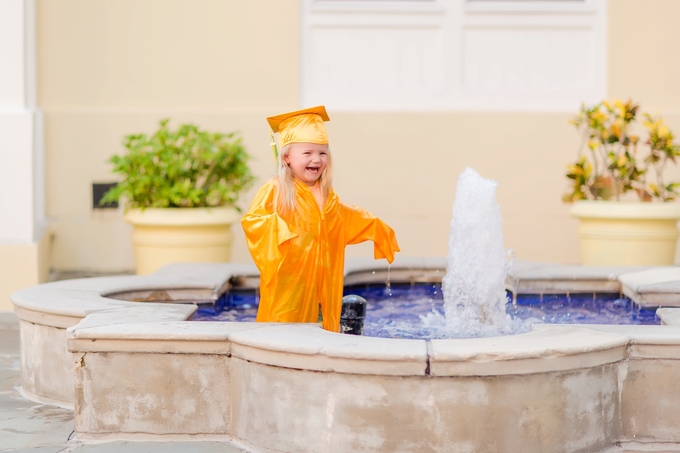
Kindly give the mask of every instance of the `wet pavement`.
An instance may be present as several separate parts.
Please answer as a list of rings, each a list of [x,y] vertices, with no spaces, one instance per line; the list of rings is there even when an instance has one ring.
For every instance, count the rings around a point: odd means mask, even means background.
[[[74,438],[74,416],[73,411],[55,406],[36,403],[23,398],[19,393],[20,377],[19,326],[18,318],[12,313],[0,312],[0,452],[27,453],[113,453],[121,452],[132,453],[178,453],[182,452],[211,453],[242,453],[246,451],[224,442],[206,441],[178,442],[129,442],[83,443]]]

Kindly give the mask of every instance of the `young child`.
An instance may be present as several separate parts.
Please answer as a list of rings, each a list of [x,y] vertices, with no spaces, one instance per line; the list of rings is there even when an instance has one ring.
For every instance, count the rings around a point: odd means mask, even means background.
[[[375,259],[385,258],[391,263],[399,249],[393,230],[383,222],[362,209],[340,202],[331,185],[332,163],[324,121],[329,121],[325,108],[321,106],[267,118],[272,130],[279,133],[278,175],[264,184],[258,192],[242,222],[250,252],[260,272],[260,300],[257,318],[258,322],[317,322],[321,308],[324,329],[338,332],[342,301],[344,264],[344,250],[347,245],[373,240]]]

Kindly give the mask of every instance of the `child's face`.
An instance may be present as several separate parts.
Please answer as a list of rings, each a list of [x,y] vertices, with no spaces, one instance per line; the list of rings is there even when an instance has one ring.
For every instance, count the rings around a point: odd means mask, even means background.
[[[327,165],[328,159],[328,144],[298,143],[294,143],[290,145],[288,154],[283,157],[284,161],[290,168],[295,178],[303,182],[309,186],[313,186],[320,177]]]

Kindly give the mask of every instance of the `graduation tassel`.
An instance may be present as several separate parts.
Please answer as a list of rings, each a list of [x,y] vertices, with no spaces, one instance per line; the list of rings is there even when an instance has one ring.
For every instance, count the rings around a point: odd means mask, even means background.
[[[270,145],[272,149],[274,156],[275,161],[275,165],[278,165],[278,150],[274,136],[272,131],[270,131],[270,136],[271,140]]]

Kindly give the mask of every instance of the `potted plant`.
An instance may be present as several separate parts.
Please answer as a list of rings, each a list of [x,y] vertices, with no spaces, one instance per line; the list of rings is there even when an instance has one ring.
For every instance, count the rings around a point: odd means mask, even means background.
[[[677,223],[680,218],[680,204],[673,203],[680,187],[680,182],[666,182],[664,172],[669,162],[674,163],[680,154],[680,148],[674,142],[674,135],[661,118],[645,114],[643,123],[647,138],[643,140],[636,133],[636,121],[640,115],[639,106],[631,101],[610,103],[605,101],[592,107],[582,106],[580,113],[571,122],[579,129],[583,137],[577,161],[569,166],[566,175],[573,183],[570,192],[564,195],[564,201],[573,202],[570,214],[581,221],[578,230],[582,263],[586,265],[673,265],[678,235]]]
[[[101,203],[122,200],[125,207],[125,220],[134,226],[133,238],[137,274],[147,274],[170,262],[221,262],[230,260],[232,237],[231,224],[240,219],[235,205],[239,195],[250,186],[254,179],[248,166],[249,157],[235,133],[224,134],[204,131],[192,124],[183,124],[174,130],[168,127],[168,119],[160,121],[160,127],[153,135],[137,134],[125,136],[123,143],[127,151],[124,155],[113,155],[110,160],[114,167],[113,171],[123,179],[102,198]]]

